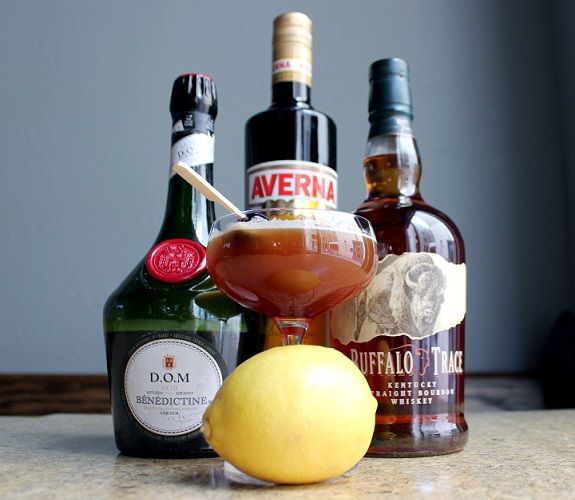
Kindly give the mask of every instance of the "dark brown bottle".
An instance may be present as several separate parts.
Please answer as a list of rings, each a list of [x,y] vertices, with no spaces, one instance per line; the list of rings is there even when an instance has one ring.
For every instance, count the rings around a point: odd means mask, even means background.
[[[364,163],[367,197],[355,212],[370,220],[376,233],[380,261],[377,274],[367,290],[354,300],[335,309],[330,317],[332,345],[352,359],[364,374],[378,402],[375,432],[368,454],[396,457],[444,454],[461,450],[467,441],[467,425],[463,413],[464,390],[464,339],[466,272],[463,240],[456,226],[447,216],[423,201],[419,189],[421,163],[411,125],[412,112],[407,63],[398,58],[376,61],[370,68],[370,131]]]
[[[278,16],[274,21],[272,77],[272,104],[268,109],[251,117],[246,124],[245,132],[246,156],[246,205],[250,208],[275,207],[301,207],[333,209],[337,207],[336,138],[336,125],[328,116],[312,107],[311,102],[312,68],[312,21],[303,13],[291,12]],[[239,355],[242,360],[265,349],[281,345],[281,335],[271,320],[267,324],[264,335],[242,336],[240,343]],[[313,320],[304,338],[304,344],[327,345],[326,314]]]

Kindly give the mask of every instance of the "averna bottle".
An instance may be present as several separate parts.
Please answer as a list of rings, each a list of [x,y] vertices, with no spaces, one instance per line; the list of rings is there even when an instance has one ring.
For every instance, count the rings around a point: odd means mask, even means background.
[[[403,60],[394,58],[376,61],[370,68],[369,120],[371,124],[364,162],[364,172],[368,196],[355,212],[371,221],[378,241],[379,263],[377,275],[367,289],[355,299],[335,309],[330,318],[332,345],[352,359],[364,374],[378,402],[375,431],[369,454],[385,456],[418,456],[444,454],[461,450],[467,441],[467,426],[464,416],[464,327],[466,307],[466,271],[463,240],[455,224],[445,215],[425,202],[420,193],[421,162],[412,128],[413,115],[407,64]]]
[[[332,119],[311,107],[312,63],[312,21],[303,13],[291,12],[278,16],[274,21],[273,38],[272,87],[272,104],[268,109],[250,118],[245,127],[246,161],[246,205],[250,208],[275,207],[291,207],[335,209],[337,204],[336,139],[336,128]],[[244,359],[266,348],[281,345],[281,335],[270,320],[266,335],[243,336],[241,340],[240,355]],[[304,338],[304,343],[327,345],[326,319],[325,315],[314,320]]]
[[[240,308],[215,288],[207,272],[205,252],[210,226],[214,219],[214,205],[180,177],[170,172],[166,211],[162,227],[151,250],[107,300],[104,309],[104,324],[115,439],[118,448],[123,454],[148,457],[191,457],[214,456],[200,432],[202,416],[207,406],[214,397],[228,371],[235,366],[240,331],[245,325]],[[211,183],[214,149],[214,121],[217,111],[216,87],[212,78],[202,74],[184,74],[174,81],[169,109],[173,120],[171,157],[170,164],[180,161],[186,162]]]

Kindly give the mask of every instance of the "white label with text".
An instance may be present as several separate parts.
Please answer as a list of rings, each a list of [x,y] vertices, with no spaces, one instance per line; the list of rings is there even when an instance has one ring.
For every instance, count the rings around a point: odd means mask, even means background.
[[[289,160],[273,161],[258,164],[250,167],[247,171],[248,207],[257,208],[264,206],[288,206],[298,208],[314,208],[335,209],[337,205],[337,174],[335,170],[329,167],[312,162]]]
[[[165,436],[177,436],[199,430],[204,412],[223,382],[222,371],[211,354],[195,343],[178,339],[161,339],[147,343],[140,347],[131,355],[125,370],[124,383],[126,401],[133,416],[148,431]]]
[[[206,164],[210,164],[214,162],[214,136],[201,133],[194,133],[184,137],[175,143],[171,149],[170,166],[180,161],[184,162],[192,167]],[[170,176],[177,175],[170,168]]]

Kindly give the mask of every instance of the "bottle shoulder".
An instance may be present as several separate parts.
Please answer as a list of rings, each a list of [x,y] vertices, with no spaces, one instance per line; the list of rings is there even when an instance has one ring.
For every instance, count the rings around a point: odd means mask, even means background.
[[[451,218],[441,211],[420,199],[405,200],[378,198],[380,199],[368,199],[361,204],[355,212],[369,220],[374,228],[378,242],[380,257],[390,254],[400,254],[406,252],[427,252],[438,253],[451,262],[458,263],[465,262],[465,250],[462,236],[458,228]]]
[[[247,122],[245,128],[246,168],[268,161],[291,160],[315,162],[336,169],[337,160],[336,141],[336,127],[333,121],[326,115],[314,109],[300,108],[271,108],[251,117]]]
[[[247,128],[272,121],[292,121],[295,119],[315,119],[328,122],[330,126],[335,127],[335,123],[332,118],[323,112],[316,109],[310,106],[272,106],[256,114],[249,118],[246,124],[246,128]]]
[[[104,317],[118,316],[159,317],[173,313],[189,316],[190,312],[189,307],[194,298],[202,293],[214,290],[215,286],[206,270],[196,277],[182,284],[174,284],[164,283],[153,278],[147,271],[145,265],[144,258],[128,275],[106,300],[104,307]]]

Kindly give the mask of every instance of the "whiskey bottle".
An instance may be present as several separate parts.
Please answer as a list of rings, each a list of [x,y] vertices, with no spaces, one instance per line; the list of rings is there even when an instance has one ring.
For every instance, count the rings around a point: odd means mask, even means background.
[[[272,104],[268,109],[250,118],[245,128],[246,160],[246,205],[250,208],[275,207],[291,207],[335,209],[337,204],[336,139],[336,126],[329,117],[313,108],[311,104],[312,64],[312,21],[303,13],[291,12],[279,16],[274,21],[273,38],[272,87]],[[246,358],[266,348],[281,345],[281,335],[270,320],[266,335],[246,337],[241,340],[240,356]],[[326,315],[313,321],[304,339],[304,343],[327,345]]]
[[[463,240],[455,224],[444,214],[424,201],[420,193],[421,161],[412,128],[412,104],[407,64],[400,58],[378,60],[370,66],[369,133],[364,164],[367,198],[355,212],[371,221],[378,241],[379,263],[377,275],[367,289],[355,299],[333,310],[330,318],[332,345],[353,360],[364,374],[378,402],[375,431],[369,454],[398,457],[443,454],[461,450],[467,441],[467,425],[463,414],[464,390],[464,329],[466,301],[466,271]]]
[[[163,224],[155,242],[145,257],[107,300],[104,309],[104,325],[115,437],[118,449],[124,454],[147,457],[197,457],[215,455],[200,434],[202,414],[216,393],[227,373],[235,366],[240,332],[246,328],[242,309],[216,289],[207,273],[205,252],[210,226],[214,219],[214,205],[180,177],[170,172],[167,204]],[[217,111],[216,87],[212,78],[201,74],[184,74],[174,81],[169,109],[173,120],[170,164],[183,160],[211,183],[214,151],[214,121]]]

